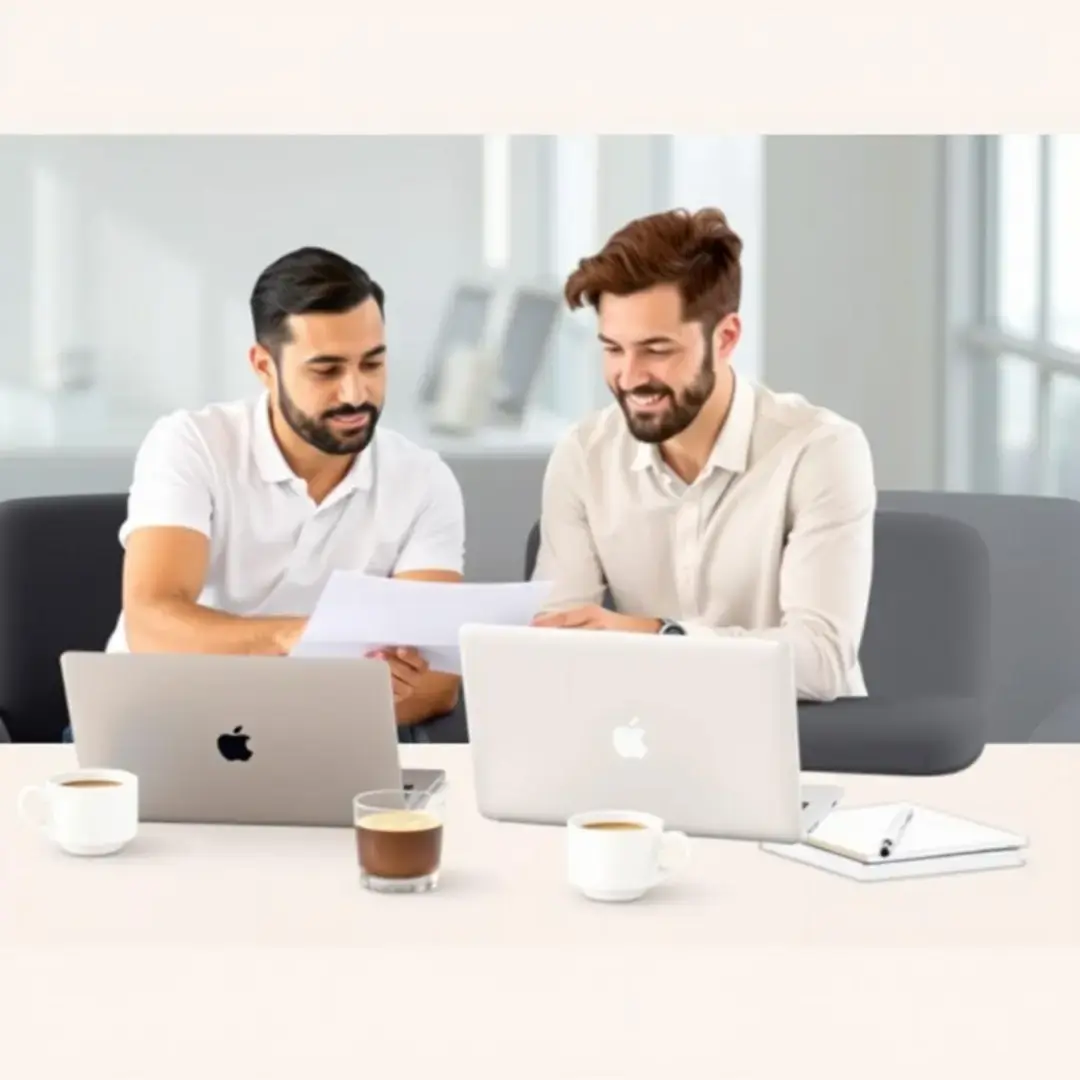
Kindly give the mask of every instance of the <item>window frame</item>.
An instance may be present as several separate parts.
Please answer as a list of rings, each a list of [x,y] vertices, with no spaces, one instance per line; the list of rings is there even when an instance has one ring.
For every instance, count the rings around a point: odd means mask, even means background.
[[[1058,374],[1080,380],[1080,352],[1056,344],[1049,335],[1051,297],[1050,282],[1054,218],[1052,191],[1054,135],[1039,135],[1038,183],[1040,202],[1037,235],[1036,325],[1034,335],[1024,336],[1001,327],[998,298],[1001,245],[999,214],[1001,191],[1000,160],[1001,136],[951,137],[947,171],[947,257],[951,264],[948,280],[948,364],[946,397],[950,402],[947,475],[951,486],[990,492],[1000,492],[1003,482],[998,361],[1008,354],[1032,363],[1037,377],[1034,460],[1037,482],[1032,494],[1054,494],[1051,424],[1053,381]]]

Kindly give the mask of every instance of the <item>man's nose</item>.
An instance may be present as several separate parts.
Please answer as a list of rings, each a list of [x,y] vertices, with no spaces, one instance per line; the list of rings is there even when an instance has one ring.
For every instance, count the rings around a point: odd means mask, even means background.
[[[359,406],[368,403],[369,399],[367,380],[359,372],[348,372],[342,378],[338,387],[338,398],[343,405]]]
[[[634,350],[628,350],[623,357],[621,376],[623,381],[629,389],[649,384],[654,378],[655,359],[642,352]]]

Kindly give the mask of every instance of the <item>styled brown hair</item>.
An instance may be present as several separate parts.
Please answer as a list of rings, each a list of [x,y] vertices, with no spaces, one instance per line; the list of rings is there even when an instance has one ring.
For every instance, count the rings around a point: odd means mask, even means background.
[[[708,335],[725,316],[738,311],[741,297],[741,264],[742,241],[730,227],[723,212],[713,207],[691,212],[682,208],[635,219],[611,236],[598,254],[582,259],[565,284],[564,296],[571,309],[579,309],[586,303],[597,309],[602,293],[624,296],[665,284],[676,286],[682,299],[685,320],[702,322]]]

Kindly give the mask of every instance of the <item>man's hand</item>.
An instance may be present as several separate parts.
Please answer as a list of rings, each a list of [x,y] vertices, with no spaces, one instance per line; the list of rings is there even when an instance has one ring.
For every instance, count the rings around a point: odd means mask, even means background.
[[[412,696],[416,691],[421,679],[428,671],[429,665],[414,648],[399,647],[375,651],[366,655],[370,658],[378,659],[388,663],[391,670],[394,700],[395,704],[399,704]]]
[[[657,634],[662,624],[660,619],[630,616],[612,612],[598,605],[588,605],[571,610],[540,615],[534,619],[532,625],[539,627],[591,629],[624,632]]]

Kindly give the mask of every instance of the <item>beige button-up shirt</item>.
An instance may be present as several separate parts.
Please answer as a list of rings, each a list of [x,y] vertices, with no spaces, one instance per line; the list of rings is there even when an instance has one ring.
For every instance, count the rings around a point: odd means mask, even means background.
[[[656,447],[634,440],[617,403],[587,418],[561,440],[551,456],[544,481],[540,547],[534,579],[553,581],[552,610],[602,602],[606,585],[621,613],[677,620],[689,633],[785,639],[792,647],[799,698],[824,701],[867,694],[858,658],[871,587],[876,491],[869,443],[859,426],[792,393],[780,395],[738,376],[731,409],[707,465],[691,485],[684,484],[664,463]]]

